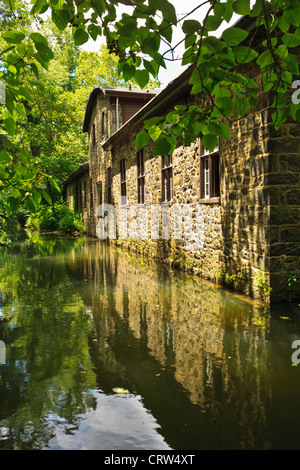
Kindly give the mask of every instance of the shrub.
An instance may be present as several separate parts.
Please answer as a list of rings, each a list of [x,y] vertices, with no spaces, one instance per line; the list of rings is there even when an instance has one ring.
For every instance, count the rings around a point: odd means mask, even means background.
[[[27,227],[32,227],[38,230],[47,230],[52,231],[61,230],[70,233],[78,231],[81,232],[85,231],[85,230],[81,215],[76,213],[70,208],[63,203],[56,203],[53,209],[48,206],[41,206],[38,211],[34,214],[30,215],[27,221]]]

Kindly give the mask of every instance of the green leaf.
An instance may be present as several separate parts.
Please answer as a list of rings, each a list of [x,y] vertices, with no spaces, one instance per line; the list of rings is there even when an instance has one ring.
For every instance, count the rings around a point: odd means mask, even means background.
[[[210,124],[209,122],[208,128],[209,134],[215,135],[229,141],[231,138],[230,130],[228,125],[224,123],[219,123],[211,122]]]
[[[167,41],[171,43],[172,39],[173,32],[172,27],[169,23],[163,20],[161,24],[160,25],[160,33]]]
[[[149,81],[149,72],[146,70],[136,70],[134,78],[139,86],[143,89],[148,83]]]
[[[76,47],[77,46],[79,46],[87,42],[89,38],[89,36],[87,32],[83,29],[81,28],[77,28],[74,34],[74,39]]]
[[[147,145],[149,141],[149,136],[144,129],[137,134],[136,139],[135,145],[136,149],[137,152]]]
[[[167,136],[163,134],[161,134],[156,143],[154,148],[153,153],[154,156],[161,155],[165,155],[170,153],[172,147],[170,142]]]
[[[185,20],[182,26],[182,29],[185,34],[188,35],[192,34],[200,30],[201,29],[201,25],[198,21],[194,20]]]
[[[3,164],[7,164],[11,163],[12,159],[11,155],[6,151],[0,151],[0,163]]]
[[[33,195],[32,193],[32,197],[36,206],[38,207],[42,198],[42,196],[40,192],[41,191],[34,190]]]
[[[259,56],[256,61],[259,66],[260,64],[260,68],[262,69],[273,62],[273,58],[271,53],[268,49],[261,54]]]
[[[41,42],[36,42],[38,43],[35,43],[36,50],[43,60],[48,61],[53,59],[54,58],[54,54],[50,47],[46,44]]]
[[[127,63],[123,64],[121,69],[125,81],[126,82],[132,79],[134,76],[136,72],[136,67]]]
[[[36,0],[33,7],[32,6],[31,13],[33,14],[37,14],[37,15],[45,13],[49,7],[48,3],[47,5],[47,0]]]
[[[223,18],[222,18],[215,16],[209,16],[206,21],[206,23],[205,25],[207,30],[209,31],[213,31],[217,30],[223,21]]]
[[[53,9],[52,12],[52,20],[53,22],[61,32],[62,31],[66,28],[70,19],[70,15],[68,11],[64,9]]]
[[[96,41],[97,37],[102,35],[102,28],[100,26],[92,24],[90,24],[87,29],[88,29],[88,32],[94,41]]]
[[[226,42],[228,46],[236,46],[238,45],[247,38],[248,34],[248,32],[239,28],[228,28],[223,32],[222,37]]]
[[[92,4],[93,10],[97,12],[98,16],[102,16],[101,15],[105,10],[105,4],[103,0],[93,0]]]
[[[3,120],[5,128],[7,132],[10,136],[13,136],[15,133],[16,129],[16,125],[15,120],[11,117],[9,117]]]
[[[11,215],[16,212],[19,208],[20,204],[20,199],[12,196],[10,196],[7,200],[6,202],[8,207],[9,214]]]
[[[249,47],[248,47],[240,45],[238,46],[234,46],[232,49],[234,55],[237,62],[242,63],[247,63],[251,61],[257,57],[258,53],[254,50]]]
[[[12,30],[13,31],[8,31],[3,33],[2,36],[8,44],[9,43],[16,44],[20,44],[24,39],[25,38],[25,34],[18,31]]]
[[[231,98],[227,97],[220,97],[216,98],[216,103],[217,105],[221,110],[225,116],[229,116],[231,112],[233,107],[233,103]]]
[[[241,15],[249,15],[250,13],[250,0],[235,0],[233,4],[233,11],[238,14]]]
[[[25,200],[25,205],[28,210],[33,213],[37,212],[36,211],[36,206],[34,201],[31,197],[27,197]]]
[[[169,23],[173,23],[176,24],[177,22],[176,9],[175,11],[174,5],[173,5],[167,0],[160,0],[158,9],[161,11],[164,19],[166,21]]]
[[[17,111],[20,115],[21,116],[26,119],[27,119],[27,116],[25,108],[23,104],[24,103],[17,103],[15,107]]]
[[[211,134],[207,134],[203,136],[201,140],[204,147],[205,148],[212,152],[217,147],[218,143],[218,139],[217,135]]]
[[[37,66],[33,61],[30,65],[31,70],[33,71],[37,79],[38,77],[39,79],[39,71]]]
[[[282,38],[283,43],[287,46],[292,48],[296,47],[300,45],[300,37],[294,34],[284,34]]]
[[[52,203],[51,199],[48,193],[44,190],[42,190],[42,195],[49,205],[53,204]]]

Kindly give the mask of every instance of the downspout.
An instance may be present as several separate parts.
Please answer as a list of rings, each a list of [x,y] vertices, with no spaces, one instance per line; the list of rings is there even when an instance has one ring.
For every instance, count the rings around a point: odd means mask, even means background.
[[[119,97],[116,97],[116,128],[118,131],[119,127]]]

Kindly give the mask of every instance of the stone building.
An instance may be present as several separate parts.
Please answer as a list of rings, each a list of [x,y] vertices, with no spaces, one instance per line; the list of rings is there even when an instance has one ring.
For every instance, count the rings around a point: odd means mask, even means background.
[[[90,184],[89,171],[89,162],[84,162],[64,183],[65,198],[67,205],[71,208],[82,213],[84,222],[86,225],[91,215],[90,211],[89,184]]]
[[[83,128],[89,135],[89,210],[87,225],[89,233],[118,244],[210,280],[223,284],[252,297],[274,302],[300,298],[300,123],[289,121],[276,132],[272,126],[271,113],[267,96],[260,94],[257,108],[232,124],[230,142],[221,140],[214,152],[206,152],[199,137],[189,148],[179,146],[171,156],[153,157],[153,141],[136,154],[135,139],[145,120],[156,115],[166,114],[177,103],[199,103],[200,97],[191,93],[189,68],[160,92],[103,87],[95,87],[88,100]],[[239,26],[250,30],[255,26],[246,18],[241,19]],[[252,77],[259,82],[259,73]]]

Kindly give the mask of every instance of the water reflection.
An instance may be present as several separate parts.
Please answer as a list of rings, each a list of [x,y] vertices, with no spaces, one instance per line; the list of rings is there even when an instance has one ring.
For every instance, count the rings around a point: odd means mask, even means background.
[[[19,448],[164,449],[247,449],[300,448],[297,426],[299,417],[297,399],[300,391],[299,368],[291,366],[291,343],[300,337],[299,306],[278,306],[270,312],[257,304],[238,298],[199,280],[172,272],[127,253],[122,253],[95,240],[45,238],[30,233],[30,239],[14,244],[4,252],[0,263],[0,338],[7,346],[7,364],[0,366],[0,448]],[[114,395],[113,387],[129,389],[130,395]]]

